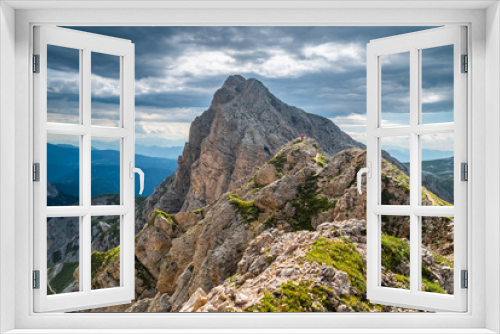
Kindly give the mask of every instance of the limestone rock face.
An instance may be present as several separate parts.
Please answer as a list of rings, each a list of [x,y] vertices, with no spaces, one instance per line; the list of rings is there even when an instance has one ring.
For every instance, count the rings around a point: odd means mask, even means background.
[[[271,165],[266,165],[265,167],[260,170],[256,173],[256,182],[259,186],[263,187],[277,180],[278,176],[275,168]]]
[[[158,186],[148,199],[136,223],[137,232],[147,223],[146,216],[155,208],[170,213],[194,210],[200,208],[217,199],[229,189],[236,182],[255,172],[257,167],[268,161],[281,146],[302,135],[315,139],[324,153],[330,156],[344,149],[351,147],[363,148],[364,145],[355,141],[328,119],[317,115],[307,113],[301,109],[287,105],[276,97],[257,79],[246,79],[238,75],[227,77],[223,86],[215,93],[210,108],[194,120],[190,129],[189,141],[185,146],[183,153],[179,158],[177,171]],[[273,178],[270,170],[267,175],[260,175],[259,182],[269,182]]]
[[[169,215],[156,209],[148,215],[148,222],[138,235],[136,241],[136,300],[125,309],[130,312],[160,310],[171,312],[217,312],[265,310],[264,300],[274,294],[280,298],[291,289],[304,289],[323,298],[314,302],[314,311],[362,311],[387,310],[379,306],[368,305],[365,301],[363,286],[358,283],[365,276],[366,260],[366,222],[365,195],[358,195],[356,188],[356,171],[365,164],[366,151],[353,148],[344,150],[329,158],[324,155],[316,141],[310,138],[297,138],[278,149],[276,154],[253,173],[235,183],[229,190],[200,210]],[[453,270],[449,261],[452,257],[453,221],[443,218],[431,218],[423,224],[424,230],[422,236],[427,279],[438,282],[448,294],[452,289]],[[332,247],[338,247],[349,256],[353,256],[358,267],[354,271],[307,258],[314,244],[321,241]],[[382,167],[387,198],[394,204],[405,204],[408,177],[389,162],[384,161]],[[389,218],[383,220],[383,232],[399,248],[404,249],[409,242],[404,219]],[[401,278],[409,268],[409,261],[403,260],[384,271],[383,282],[389,286],[398,286],[406,284]],[[438,224],[447,226],[441,234],[431,233]],[[348,296],[360,301],[356,306],[346,300]],[[357,272],[357,280],[353,281],[352,272]]]
[[[195,312],[207,302],[208,298],[207,299],[207,294],[200,288],[198,288],[188,301],[185,304],[180,311],[181,312]]]
[[[353,286],[352,272],[348,273],[316,260],[310,251],[318,244],[346,244],[354,254],[358,254],[362,264],[366,267],[366,221],[351,219],[346,221],[325,222],[317,227],[317,231],[285,232],[273,228],[262,233],[250,243],[238,265],[238,270],[235,275],[210,291],[204,304],[197,312],[236,312],[279,311],[280,303],[277,310],[269,309],[269,304],[286,294],[287,289],[294,288],[298,291],[310,289],[309,298],[315,292],[323,290],[325,294],[320,302],[312,303],[311,307],[313,311],[347,312],[361,311],[392,312],[415,312],[416,310],[396,308],[371,304],[366,300],[364,285]],[[451,272],[452,268],[436,263],[432,252],[423,248],[428,260],[424,260],[430,271],[445,288],[446,293],[453,293]],[[383,282],[392,287],[401,287],[401,283],[390,270],[383,268]],[[292,304],[291,295],[287,295],[285,302]],[[367,275],[362,269],[358,274]],[[353,266],[352,271],[358,270]],[[349,256],[347,252],[343,256]]]
[[[170,247],[172,243],[171,237],[164,231],[153,225],[143,231],[137,238],[135,251],[136,257],[156,279],[159,277],[160,271],[159,263],[163,260],[163,255]],[[156,220],[162,220],[159,216]]]

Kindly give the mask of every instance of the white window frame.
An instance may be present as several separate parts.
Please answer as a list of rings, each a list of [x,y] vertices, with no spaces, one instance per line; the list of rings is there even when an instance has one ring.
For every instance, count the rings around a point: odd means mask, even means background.
[[[399,1],[395,10],[390,8],[396,4],[382,1],[360,2],[337,1],[332,3],[308,1],[254,3],[242,2],[235,4],[211,2],[184,4],[175,2],[153,3],[145,0],[142,5],[134,2],[78,2],[73,5],[80,9],[57,9],[61,6],[73,6],[65,2],[11,2],[1,4],[0,24],[15,29],[15,60],[4,56],[0,58],[2,71],[15,64],[15,87],[10,87],[5,77],[0,78],[2,99],[1,118],[7,122],[0,124],[2,131],[8,123],[15,128],[15,150],[9,148],[3,137],[13,132],[2,132],[0,176],[2,181],[16,187],[15,212],[5,210],[9,193],[4,193],[0,203],[2,219],[15,217],[15,227],[2,223],[0,263],[2,267],[0,312],[3,319],[2,330],[16,329],[13,333],[42,333],[38,329],[51,329],[50,333],[77,333],[76,329],[88,329],[89,333],[106,333],[114,329],[119,332],[144,333],[146,327],[157,333],[181,332],[181,328],[191,328],[193,333],[209,329],[213,332],[237,332],[239,328],[253,328],[255,332],[295,332],[345,332],[340,329],[350,328],[349,333],[414,333],[417,327],[419,332],[446,333],[490,333],[500,331],[499,264],[500,231],[497,223],[500,217],[499,200],[500,177],[498,171],[500,138],[498,134],[500,100],[497,93],[500,89],[499,78],[500,22],[497,2],[452,2],[440,1],[416,3],[409,1]],[[81,25],[420,25],[466,24],[469,28],[469,49],[471,74],[467,82],[471,89],[468,96],[469,114],[468,130],[472,135],[468,143],[470,153],[469,220],[474,228],[469,227],[468,261],[470,284],[468,291],[469,309],[468,313],[404,314],[148,314],[36,314],[32,313],[31,267],[30,255],[32,212],[25,209],[31,205],[29,197],[33,187],[30,180],[31,154],[32,113],[30,63],[32,39],[31,31],[34,24]],[[12,51],[14,43],[9,40],[9,31],[3,30],[0,37],[3,53]],[[9,181],[7,173],[14,166],[4,161],[15,158],[15,181]],[[164,9],[116,9],[103,10],[102,7],[131,6],[135,8],[160,7]],[[10,117],[4,107],[15,107],[15,117]],[[489,265],[485,266],[486,246],[489,254]],[[26,8],[14,12],[8,5]],[[15,100],[5,96],[9,93],[15,94]],[[486,171],[492,172],[486,184]],[[15,248],[14,257],[6,252]],[[485,141],[485,132],[489,133],[489,142]],[[143,329],[134,331],[139,325]]]
[[[129,303],[135,298],[135,206],[134,175],[135,129],[134,108],[135,92],[134,73],[135,67],[134,44],[127,40],[56,27],[34,26],[34,54],[39,55],[39,73],[33,74],[34,94],[34,162],[39,164],[39,181],[33,184],[34,218],[34,269],[39,271],[39,289],[34,289],[34,312],[69,311]],[[72,124],[47,122],[47,45],[54,45],[78,50],[80,63],[79,73],[80,85],[79,124]],[[71,293],[47,295],[47,217],[70,217],[79,218],[79,291]],[[79,206],[47,206],[47,134],[71,135],[79,139],[79,187],[80,191]],[[120,216],[120,286],[105,289],[91,290],[91,216]],[[119,125],[114,127],[92,125],[91,114],[91,64],[93,51],[118,57],[120,62],[119,77],[120,88]],[[105,137],[119,140],[120,150],[120,182],[120,205],[91,205],[91,146],[93,137],[101,138]]]
[[[467,291],[461,287],[461,270],[467,270],[467,239],[466,235],[467,219],[467,182],[461,180],[461,163],[467,163],[467,73],[461,73],[461,55],[467,55],[466,27],[458,26],[436,28],[369,41],[367,48],[367,164],[372,167],[367,182],[367,297],[371,302],[404,307],[412,307],[425,310],[442,310],[462,312],[467,309],[466,301]],[[426,216],[454,217],[454,293],[450,295],[426,292],[421,290],[422,262],[421,251],[422,243],[421,239],[422,219]],[[422,87],[422,50],[447,45],[453,45],[453,58],[448,60],[452,62],[454,85],[454,120],[450,123],[423,124],[421,111]],[[422,164],[420,136],[428,134],[443,134],[450,133],[454,135],[454,206],[422,206]],[[389,288],[381,286],[382,265],[381,260],[381,236],[382,230],[381,219],[382,215],[403,216],[410,217],[410,289]],[[382,56],[405,53],[409,54],[409,124],[402,126],[382,127]],[[407,136],[409,140],[410,168],[410,205],[382,205],[381,198],[382,137]]]

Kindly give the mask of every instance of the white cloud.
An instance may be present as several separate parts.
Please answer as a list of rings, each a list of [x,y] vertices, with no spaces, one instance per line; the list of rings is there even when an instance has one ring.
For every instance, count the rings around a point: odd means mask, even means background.
[[[439,134],[430,134],[421,136],[421,143],[422,149],[426,149],[444,151],[454,151],[454,135],[451,133],[443,133]]]
[[[326,70],[334,72],[343,72],[345,68],[364,64],[364,48],[360,44],[350,43],[326,43],[307,47],[295,53],[290,53],[280,48],[256,50],[252,51],[253,57],[248,57],[249,52],[234,49],[216,50],[198,50],[186,49],[182,55],[174,59],[166,57],[163,59],[165,76],[170,79],[164,82],[168,88],[173,84],[183,86],[182,79],[190,76],[199,77],[222,75],[227,75],[231,73],[246,74],[255,74],[269,78],[279,78],[296,77],[308,73],[316,73]]]
[[[136,122],[136,138],[140,139],[145,138],[152,136],[156,138],[162,139],[166,139],[172,141],[178,140],[187,141],[189,134],[190,122],[182,122],[162,123],[158,124],[151,122],[139,121],[141,122]]]
[[[403,152],[407,152],[409,154],[410,145],[410,141],[409,136],[396,136],[392,137],[382,137],[381,140],[381,148],[384,150],[398,150]]]
[[[120,96],[120,80],[118,79],[107,78],[99,76],[92,74],[91,79],[91,91],[93,96],[102,97]]]
[[[367,137],[366,132],[358,132],[344,131],[355,140],[360,142],[366,144],[366,139]]]
[[[337,116],[329,119],[341,128],[341,129],[354,139],[358,141],[366,144],[366,128],[367,120],[366,115],[360,114],[351,113],[350,115],[345,115]]]
[[[364,65],[365,62],[364,57],[365,53],[365,49],[360,44],[352,43],[335,43],[331,42],[313,46],[306,47],[303,51],[304,55],[309,58],[318,57],[324,58],[330,62],[336,62],[342,60],[347,60],[350,64],[350,66],[357,65]]]
[[[196,116],[199,116],[206,108],[191,107],[179,108],[169,108],[147,107],[142,106],[136,108],[135,118],[137,122],[143,121],[148,122],[192,122]]]
[[[452,101],[454,92],[452,87],[448,87],[447,86],[443,87],[434,87],[422,90],[422,103],[430,104],[433,103],[437,103],[445,101]]]
[[[330,118],[330,120],[340,127],[343,128],[362,127],[366,127],[367,123],[367,119],[366,115],[360,114],[351,113],[350,115],[344,115],[333,117],[335,118]]]

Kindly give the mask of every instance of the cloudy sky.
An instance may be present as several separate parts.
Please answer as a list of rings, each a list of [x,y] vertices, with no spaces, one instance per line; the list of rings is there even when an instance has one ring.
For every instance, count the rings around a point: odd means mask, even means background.
[[[214,93],[229,75],[238,74],[259,79],[279,98],[286,103],[329,118],[357,140],[365,141],[366,107],[366,45],[370,40],[425,29],[421,27],[77,27],[73,29],[128,39],[135,43],[136,55],[136,132],[138,144],[166,147],[183,145],[187,138],[190,122],[208,108]],[[453,78],[450,63],[453,52],[450,46],[423,51],[423,122],[453,121]],[[78,54],[65,48],[51,47],[49,51],[49,120],[74,122],[78,104]],[[407,124],[409,108],[408,55],[403,54],[382,58],[383,124],[389,126]],[[119,64],[116,57],[98,54],[92,54],[92,110],[93,124],[113,125],[116,121],[119,86]],[[449,136],[431,140],[433,150],[450,151],[452,140]],[[405,150],[404,140],[394,140],[386,145],[388,150]]]

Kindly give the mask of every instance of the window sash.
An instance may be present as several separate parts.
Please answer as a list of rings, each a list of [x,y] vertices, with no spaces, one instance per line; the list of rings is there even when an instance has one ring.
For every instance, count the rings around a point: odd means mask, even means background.
[[[34,270],[40,270],[40,289],[34,289],[34,312],[69,311],[130,302],[135,297],[134,284],[134,224],[135,218],[134,179],[129,176],[129,168],[133,167],[134,159],[134,46],[130,41],[76,31],[68,29],[42,26],[35,27],[34,44],[34,54],[40,54],[40,73],[34,74],[34,161],[40,163],[40,182],[34,183]],[[47,123],[47,45],[55,45],[80,50],[80,124]],[[80,291],[47,296],[47,217],[80,217],[79,236],[79,281]],[[47,207],[47,133],[53,134],[76,135],[80,137],[80,193],[78,206],[58,207]],[[120,126],[116,128],[91,125],[91,52],[105,53],[120,57],[121,103],[120,110],[121,116]],[[120,287],[96,290],[91,289],[91,218],[96,215],[120,215]],[[91,206],[91,141],[94,136],[120,139],[120,205],[100,206]]]
[[[460,289],[460,271],[467,269],[467,184],[460,181],[460,164],[467,161],[467,98],[467,76],[460,73],[460,55],[467,53],[465,40],[467,28],[455,26],[438,28],[371,41],[367,47],[367,161],[372,167],[372,177],[367,180],[367,295],[371,302],[396,306],[431,310],[463,312],[467,310],[467,289]],[[420,291],[421,281],[421,241],[420,220],[422,216],[441,216],[454,217],[454,296],[444,295]],[[420,103],[421,83],[420,50],[454,44],[454,123],[420,124]],[[421,191],[421,163],[419,134],[454,133],[454,171],[455,199],[453,207],[432,207],[420,205]],[[410,126],[381,128],[381,56],[410,51]],[[381,287],[381,215],[402,215],[410,217],[410,289],[406,290]],[[410,136],[410,190],[410,206],[379,205],[381,191],[381,147],[380,138],[390,136],[403,136]]]

